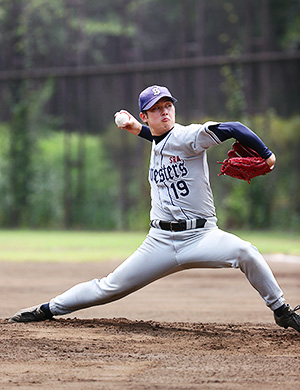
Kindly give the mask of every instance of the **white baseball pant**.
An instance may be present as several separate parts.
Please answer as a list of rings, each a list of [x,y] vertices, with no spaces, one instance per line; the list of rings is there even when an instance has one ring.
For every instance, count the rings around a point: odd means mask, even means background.
[[[126,260],[107,276],[100,279],[96,279],[76,285],[50,301],[50,310],[55,315],[63,315],[81,309],[97,305],[102,305],[120,299],[160,278],[185,269],[196,268],[239,268],[244,273],[251,284],[258,292],[270,309],[275,310],[285,303],[282,292],[270,268],[262,256],[254,246],[234,235],[223,231],[217,228],[209,229],[196,229],[179,232],[164,231],[156,228],[151,228],[146,238],[139,248]]]

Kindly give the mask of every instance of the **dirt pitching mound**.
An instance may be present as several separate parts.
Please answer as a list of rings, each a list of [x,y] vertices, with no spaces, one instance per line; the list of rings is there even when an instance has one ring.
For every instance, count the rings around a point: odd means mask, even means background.
[[[117,302],[81,311],[69,316],[41,323],[11,324],[6,320],[19,309],[43,302],[79,282],[106,274],[116,266],[116,262],[101,264],[69,264],[65,263],[47,264],[24,263],[20,264],[1,263],[0,290],[0,389],[95,389],[99,390],[192,389],[271,389],[299,389],[300,373],[300,334],[291,329],[285,330],[275,325],[273,315],[247,281],[242,273],[236,270],[191,270],[167,277]],[[271,266],[292,307],[300,302],[300,261],[273,261],[269,258]]]

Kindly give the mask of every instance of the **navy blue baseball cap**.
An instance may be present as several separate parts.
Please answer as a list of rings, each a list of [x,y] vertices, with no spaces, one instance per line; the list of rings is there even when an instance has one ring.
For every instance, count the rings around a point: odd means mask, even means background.
[[[177,99],[172,96],[170,92],[167,87],[154,85],[148,87],[141,92],[139,96],[139,107],[141,112],[149,109],[161,99],[161,98],[166,97],[170,98],[170,99],[173,103],[177,102]]]

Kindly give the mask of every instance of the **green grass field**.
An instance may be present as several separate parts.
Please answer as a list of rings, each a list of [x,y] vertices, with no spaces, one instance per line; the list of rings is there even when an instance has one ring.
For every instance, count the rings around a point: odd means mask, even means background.
[[[12,231],[2,230],[0,233],[0,261],[65,261],[69,262],[119,260],[125,259],[141,244],[146,235],[146,232],[90,232],[56,231]],[[263,253],[267,254],[278,253],[300,256],[300,237],[299,233],[291,233],[243,231],[233,232],[245,240],[250,241]]]
[[[65,261],[69,262],[74,261],[101,261],[126,258],[129,255],[138,247],[145,237],[145,233],[100,232],[84,232],[62,231],[0,231],[0,261]]]
[[[235,231],[234,233],[243,239],[249,241],[258,248],[261,253],[266,254],[274,254],[278,253],[297,256],[300,256],[300,233],[283,232],[255,231]]]

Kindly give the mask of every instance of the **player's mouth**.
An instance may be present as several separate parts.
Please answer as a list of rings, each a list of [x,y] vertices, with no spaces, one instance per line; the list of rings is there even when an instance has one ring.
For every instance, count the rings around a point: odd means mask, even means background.
[[[168,122],[170,119],[171,118],[165,117],[162,119],[162,122]]]

